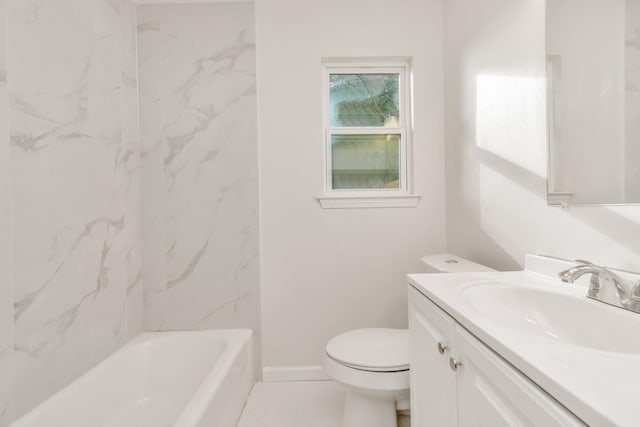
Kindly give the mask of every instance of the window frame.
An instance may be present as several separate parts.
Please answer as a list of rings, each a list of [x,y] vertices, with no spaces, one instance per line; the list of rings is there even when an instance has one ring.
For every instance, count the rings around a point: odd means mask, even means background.
[[[409,207],[416,206],[420,196],[413,194],[411,130],[413,121],[412,109],[410,60],[406,58],[368,58],[353,60],[341,58],[325,58],[322,62],[322,111],[324,155],[324,194],[317,197],[323,208]],[[330,78],[331,74],[397,74],[399,79],[398,84],[398,102],[399,122],[397,127],[346,126],[338,127],[331,126],[330,107]],[[399,188],[343,189],[333,189],[332,153],[332,139],[333,135],[399,135]]]

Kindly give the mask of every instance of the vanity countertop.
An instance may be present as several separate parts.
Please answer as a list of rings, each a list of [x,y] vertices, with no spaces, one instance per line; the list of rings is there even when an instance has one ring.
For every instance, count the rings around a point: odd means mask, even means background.
[[[572,284],[560,282],[554,275],[571,264],[538,256],[529,255],[524,271],[442,274],[412,274],[408,276],[411,285],[445,311],[464,327],[587,424],[591,426],[640,426],[640,315],[586,298],[587,288],[584,279]]]

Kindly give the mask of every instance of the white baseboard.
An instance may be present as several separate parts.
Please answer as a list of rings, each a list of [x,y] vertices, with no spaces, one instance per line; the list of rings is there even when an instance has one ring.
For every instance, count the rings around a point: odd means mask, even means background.
[[[263,381],[266,382],[291,381],[316,381],[329,380],[330,378],[326,375],[321,366],[268,366],[263,368]]]

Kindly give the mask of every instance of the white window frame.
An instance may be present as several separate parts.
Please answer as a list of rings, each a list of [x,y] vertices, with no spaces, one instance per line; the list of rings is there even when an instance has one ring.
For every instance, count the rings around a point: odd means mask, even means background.
[[[323,208],[358,208],[381,207],[416,207],[421,196],[413,194],[411,136],[412,118],[411,79],[410,62],[409,58],[366,58],[362,59],[324,58],[322,64],[324,166],[324,194],[317,198]],[[399,74],[399,123],[397,127],[332,127],[330,121],[330,74]],[[332,180],[332,148],[331,143],[333,135],[375,135],[388,134],[400,136],[399,188],[361,189],[333,189]]]

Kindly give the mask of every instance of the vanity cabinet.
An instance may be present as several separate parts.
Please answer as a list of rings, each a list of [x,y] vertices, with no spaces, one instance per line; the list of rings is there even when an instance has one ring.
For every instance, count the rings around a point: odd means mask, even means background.
[[[412,427],[482,427],[527,426],[563,427],[584,426],[582,422],[536,385],[500,357],[460,325],[450,316],[414,288],[409,287],[409,322],[411,346],[411,399]]]
[[[409,308],[410,356],[411,423],[413,427],[437,426],[441,427],[457,425],[456,392],[456,378],[449,366],[449,360],[456,325],[455,321],[416,290],[410,286]]]

